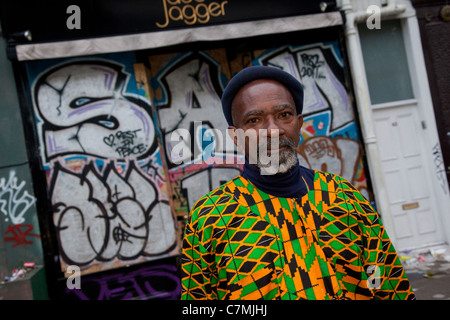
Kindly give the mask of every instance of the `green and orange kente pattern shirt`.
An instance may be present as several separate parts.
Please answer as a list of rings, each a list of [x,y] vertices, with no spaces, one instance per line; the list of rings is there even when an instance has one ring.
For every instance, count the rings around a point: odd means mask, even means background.
[[[304,196],[297,198],[286,198],[272,196],[255,187],[251,182],[240,175],[199,199],[192,209],[185,229],[182,252],[182,300],[226,299],[237,300],[280,299],[284,300],[307,299],[327,300],[332,299],[416,299],[397,254],[381,222],[378,214],[357,189],[344,179],[336,175],[314,170],[313,183]]]

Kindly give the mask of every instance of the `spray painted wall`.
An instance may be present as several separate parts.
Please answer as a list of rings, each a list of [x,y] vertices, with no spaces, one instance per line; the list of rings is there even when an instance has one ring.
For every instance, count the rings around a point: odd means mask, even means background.
[[[19,102],[11,63],[6,56],[6,43],[5,39],[0,39],[0,147],[2,151],[0,155],[0,230],[1,234],[0,241],[0,299],[11,299],[26,294],[17,291],[7,282],[3,283],[4,279],[12,278],[14,269],[22,269],[25,262],[34,262],[37,267],[41,267],[44,263],[39,222],[35,206],[36,198],[33,192],[33,182],[30,172]],[[36,285],[45,287],[45,283],[36,280]]]
[[[27,67],[32,86],[33,102],[41,161],[47,177],[47,183],[53,214],[53,227],[58,241],[61,269],[64,273],[69,265],[79,266],[84,274],[135,264],[177,254],[176,224],[169,205],[168,196],[151,106],[141,95],[133,75],[134,54],[128,53],[99,58],[29,63]]]
[[[238,175],[243,165],[243,156],[237,153],[234,143],[226,133],[227,124],[223,116],[220,99],[224,85],[230,76],[225,74],[228,64],[225,49],[218,49],[205,52],[192,52],[154,56],[149,57],[151,74],[151,96],[159,118],[168,171],[168,180],[173,194],[174,206],[177,215],[186,218],[190,209],[201,196]]]

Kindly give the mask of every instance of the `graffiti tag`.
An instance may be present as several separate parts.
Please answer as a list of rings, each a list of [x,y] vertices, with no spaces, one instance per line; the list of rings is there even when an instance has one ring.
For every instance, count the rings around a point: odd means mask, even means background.
[[[25,215],[30,207],[35,203],[36,199],[35,197],[28,193],[28,191],[24,190],[26,183],[25,181],[19,182],[14,170],[10,170],[8,179],[2,178],[0,180],[0,210],[7,218],[9,218],[14,225],[22,223],[25,221],[24,215]]]
[[[103,261],[110,261],[114,259],[129,261],[141,257],[150,257],[160,255],[171,250],[175,244],[175,231],[173,218],[167,201],[159,199],[157,190],[152,181],[148,179],[134,163],[130,162],[123,175],[118,172],[114,162],[109,162],[100,174],[92,163],[85,166],[81,174],[77,174],[64,168],[58,162],[54,165],[53,176],[50,186],[52,201],[55,213],[54,218],[57,234],[60,240],[62,255],[65,262],[81,266],[85,266],[94,260]]]
[[[16,225],[9,225],[8,229],[5,231],[5,235],[10,233],[13,235],[8,237],[4,237],[4,241],[6,242],[11,241],[15,243],[12,246],[13,248],[19,245],[33,244],[33,242],[32,241],[27,239],[27,237],[33,237],[40,238],[40,235],[31,232],[33,229],[33,225],[29,224],[20,224]]]

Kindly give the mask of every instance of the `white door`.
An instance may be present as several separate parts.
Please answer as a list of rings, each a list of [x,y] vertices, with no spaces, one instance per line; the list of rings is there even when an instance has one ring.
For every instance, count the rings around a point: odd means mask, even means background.
[[[422,132],[426,129],[426,124],[422,122],[417,113],[417,104],[413,101],[400,106],[376,105],[373,111],[375,128],[382,169],[390,207],[393,232],[389,235],[397,250],[413,249],[445,242],[444,236],[440,222],[436,198],[432,190],[430,175],[431,164],[426,163],[424,155],[426,148]],[[384,213],[380,212],[382,218]]]

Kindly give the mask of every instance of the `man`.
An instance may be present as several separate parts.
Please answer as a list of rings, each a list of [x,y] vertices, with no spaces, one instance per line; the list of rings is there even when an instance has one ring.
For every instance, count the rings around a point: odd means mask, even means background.
[[[182,252],[182,299],[320,299],[411,299],[415,298],[396,252],[380,220],[379,216],[364,197],[349,182],[334,174],[312,170],[299,165],[296,152],[302,124],[303,90],[302,85],[288,73],[272,67],[255,66],[244,69],[231,79],[222,96],[223,111],[229,125],[229,129],[236,144],[245,150],[246,161],[242,174],[200,198],[192,209],[185,231]],[[267,146],[267,156],[278,156],[278,161],[249,161],[252,144],[249,140],[242,146],[238,132],[253,132],[257,139],[257,159]],[[272,143],[274,136],[279,143]]]

